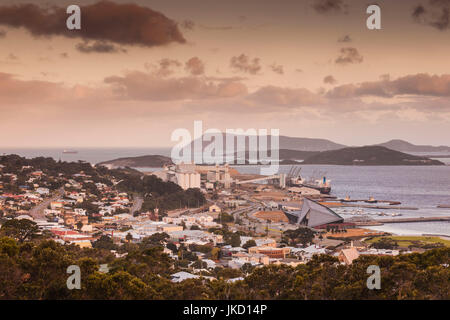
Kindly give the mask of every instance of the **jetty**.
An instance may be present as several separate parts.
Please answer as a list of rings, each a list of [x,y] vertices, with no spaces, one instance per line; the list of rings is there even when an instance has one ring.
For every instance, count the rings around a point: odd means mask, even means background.
[[[424,222],[431,222],[446,221],[450,222],[450,216],[445,216],[441,217],[423,217],[401,218],[389,218],[372,220],[368,221],[369,220],[361,221],[353,221],[356,225],[361,226],[374,226],[386,224],[399,223],[403,223]]]

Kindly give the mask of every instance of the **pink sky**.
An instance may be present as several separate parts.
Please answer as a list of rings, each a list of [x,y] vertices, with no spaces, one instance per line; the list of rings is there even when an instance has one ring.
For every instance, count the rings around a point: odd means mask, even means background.
[[[170,135],[177,128],[193,129],[193,120],[203,120],[205,128],[278,128],[281,135],[324,138],[351,145],[371,144],[397,138],[420,144],[450,144],[450,28],[440,16],[449,5],[431,5],[429,1],[377,1],[382,9],[382,30],[370,31],[365,26],[366,2],[353,0],[268,1],[264,0],[226,1],[194,0],[134,1],[135,6],[121,6],[129,1],[107,2],[99,5],[97,1],[16,1],[0,0],[0,116],[3,132],[1,146],[171,146]],[[82,31],[65,30],[65,15],[41,9],[51,4],[64,9],[74,2],[82,7]]]

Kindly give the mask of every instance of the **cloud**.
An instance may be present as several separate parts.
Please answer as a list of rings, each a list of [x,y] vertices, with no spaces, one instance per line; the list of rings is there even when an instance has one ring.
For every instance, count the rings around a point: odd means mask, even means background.
[[[335,59],[335,63],[341,65],[355,64],[362,63],[363,61],[363,56],[361,56],[356,48],[350,47],[344,47],[346,48],[341,48],[339,57]]]
[[[233,56],[230,60],[230,64],[231,68],[235,71],[247,73],[254,75],[258,73],[261,69],[260,63],[260,59],[258,58],[254,58],[252,59],[247,56],[248,55],[242,54],[238,56]]]
[[[113,86],[115,92],[118,98],[133,100],[166,101],[200,99],[210,99],[232,97],[247,94],[247,88],[243,83],[232,81],[208,81],[206,78],[194,77],[170,78],[166,79],[156,76],[153,74],[136,71],[126,73],[124,76],[113,76],[105,79],[105,83]]]
[[[201,28],[208,30],[217,30],[222,31],[231,30],[234,28],[231,26],[214,26],[200,25]]]
[[[348,6],[341,0],[315,0],[314,4],[312,6],[316,12],[321,14],[325,14],[333,12],[335,13],[339,13],[343,12],[343,13],[347,14],[348,8]]]
[[[187,19],[185,20],[183,20],[180,24],[181,27],[188,30],[193,30],[195,27],[195,22],[191,20]]]
[[[321,96],[314,93],[304,88],[286,88],[274,86],[266,86],[259,89],[255,92],[249,96],[249,99],[257,102],[261,104],[291,107],[307,106],[320,104],[324,102],[324,100]]]
[[[271,65],[270,66],[270,67],[273,72],[281,75],[284,74],[284,69],[282,65],[279,65],[273,64]]]
[[[77,44],[76,47],[77,50],[83,53],[116,53],[123,52],[123,53],[127,52],[124,48],[119,48],[113,44],[105,41],[96,41],[93,43],[85,42]]]
[[[61,83],[33,80],[22,80],[11,74],[5,73],[0,73],[0,104],[5,108],[5,106],[14,104],[23,105],[25,104],[35,106],[36,102],[43,103],[59,103],[62,101],[74,101],[87,98],[105,97],[104,92],[96,89],[83,86],[75,86],[69,87],[65,86]]]
[[[0,6],[0,25],[4,25],[17,28],[22,27],[26,29],[34,36],[63,36],[71,38],[80,38],[87,40],[108,41],[123,45],[136,45],[148,47],[166,45],[173,42],[180,43],[186,42],[176,23],[161,13],[145,7],[134,4],[118,4],[108,1],[102,1],[91,5],[81,6],[82,17],[81,30],[68,30],[66,26],[67,13],[65,8],[59,7],[45,8],[32,4],[23,4],[7,6]]]
[[[67,52],[62,52],[60,55],[61,58],[68,58],[69,56]]]
[[[10,53],[7,58],[9,60],[19,60],[19,59],[15,54],[11,53]]]
[[[352,40],[350,36],[351,35],[345,35],[341,37],[338,40],[339,43],[348,43],[352,42]]]
[[[2,38],[6,37],[7,33],[5,30],[0,30],[0,38]]]
[[[185,64],[185,69],[192,75],[200,75],[204,74],[205,68],[203,61],[201,60],[197,57],[191,57]]]
[[[173,70],[182,66],[182,63],[175,59],[166,58],[162,58],[164,59],[159,60],[157,67],[153,64],[147,64],[145,65],[148,70],[155,76],[162,77],[167,77],[171,75],[176,71]]]
[[[331,75],[326,76],[323,80],[323,81],[325,84],[329,84],[333,85],[337,83],[336,79]]]
[[[442,31],[449,29],[450,23],[450,0],[429,0],[427,5],[425,6],[421,4],[415,7],[412,14],[414,21],[421,24],[430,26],[439,30]]]
[[[450,97],[450,74],[436,75],[430,75],[422,72],[421,74],[409,75],[392,80],[385,78],[385,80],[370,82],[364,82],[357,84],[348,84],[333,88],[332,90],[327,93],[327,97],[332,98],[348,98],[362,96],[375,96],[387,98],[392,98],[396,96],[407,95],[432,96],[441,97]]]

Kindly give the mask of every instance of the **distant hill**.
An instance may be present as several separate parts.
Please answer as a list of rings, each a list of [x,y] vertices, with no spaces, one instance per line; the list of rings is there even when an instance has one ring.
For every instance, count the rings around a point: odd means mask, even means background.
[[[280,149],[279,151],[279,155],[280,159],[285,160],[303,160],[308,158],[321,152],[317,151],[304,151],[298,150]]]
[[[445,165],[442,162],[423,157],[415,156],[393,150],[380,146],[365,146],[363,147],[355,147],[323,152],[317,154],[309,157],[303,161],[303,164],[318,164],[341,165]]]
[[[110,167],[138,167],[136,168],[143,167],[162,167],[166,164],[172,164],[172,161],[170,157],[163,156],[159,155],[147,155],[144,156],[120,158],[112,160],[99,163],[98,165],[102,165]]]
[[[346,147],[345,145],[339,144],[332,141],[326,139],[304,138],[283,136],[279,136],[279,149],[293,150],[314,152],[323,151],[334,150]],[[234,146],[235,144],[234,152],[238,151],[237,146],[237,138],[240,136],[222,133],[223,141],[223,151],[225,154],[226,148],[226,139],[234,139]],[[249,137],[245,135],[245,150],[252,150],[249,146]],[[271,141],[271,135],[266,137],[268,143],[267,148],[272,150]],[[202,141],[202,148],[204,148],[213,142],[211,141]],[[191,141],[191,150],[194,151],[194,145],[195,141]]]
[[[384,143],[378,144],[376,145],[381,146],[383,146],[393,150],[404,152],[450,152],[450,147],[448,146],[442,146],[420,145],[415,145],[406,141],[397,139],[395,139]]]
[[[304,151],[296,150],[280,149],[278,154],[280,160],[303,160],[311,156],[319,153],[320,152],[314,151]],[[249,153],[247,150],[245,153],[245,160],[249,160]],[[236,160],[240,156],[237,152],[234,155]],[[267,151],[269,158],[271,155],[270,151]],[[257,154],[258,159],[260,160],[259,158],[259,154]]]

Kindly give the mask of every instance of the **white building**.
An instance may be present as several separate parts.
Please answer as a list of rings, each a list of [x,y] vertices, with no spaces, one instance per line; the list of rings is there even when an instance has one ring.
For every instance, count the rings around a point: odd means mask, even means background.
[[[176,172],[176,176],[177,182],[178,185],[185,190],[191,188],[200,188],[201,179],[200,174],[201,173],[186,171],[188,172]]]

